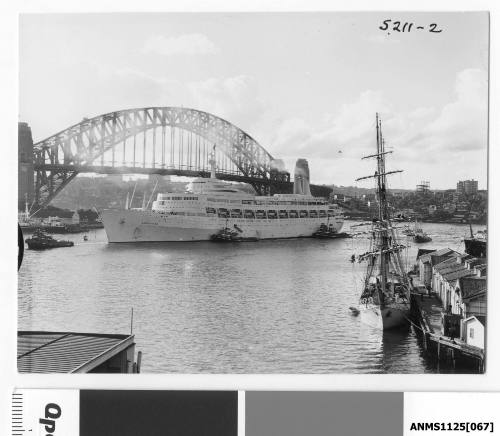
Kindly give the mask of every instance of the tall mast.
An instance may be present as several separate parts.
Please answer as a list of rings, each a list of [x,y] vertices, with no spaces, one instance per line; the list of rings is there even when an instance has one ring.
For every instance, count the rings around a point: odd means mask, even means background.
[[[383,219],[382,212],[382,208],[380,195],[381,175],[382,171],[381,166],[381,159],[380,152],[381,154],[380,145],[380,129],[378,113],[376,113],[376,140],[377,152],[376,156],[377,160],[377,187],[376,192],[378,203],[378,217],[381,222]]]
[[[392,225],[387,200],[387,175],[403,172],[402,170],[386,171],[385,164],[385,155],[393,152],[391,151],[385,151],[385,141],[383,137],[380,118],[377,112],[376,117],[376,139],[377,153],[364,157],[361,159],[373,158],[377,159],[376,171],[373,175],[357,178],[356,181],[368,179],[376,179],[376,194],[378,202],[378,219],[372,223],[372,234],[370,252],[364,254],[359,258],[368,259],[367,273],[365,279],[365,287],[378,265],[381,282],[381,286],[384,291],[390,291],[390,289],[386,289],[388,282],[388,275],[392,267],[395,274],[401,277],[406,286],[410,286],[409,278],[406,274],[400,252],[405,247],[399,243],[395,229]]]
[[[376,116],[377,132],[377,164],[378,169],[377,188],[377,192],[379,207],[379,220],[380,222],[379,227],[382,231],[379,233],[380,261],[381,290],[385,291],[387,283],[387,261],[386,263],[387,256],[388,240],[386,230],[386,221],[385,190],[385,167],[384,163],[385,157],[382,153],[384,153],[381,126],[379,117],[377,112]]]

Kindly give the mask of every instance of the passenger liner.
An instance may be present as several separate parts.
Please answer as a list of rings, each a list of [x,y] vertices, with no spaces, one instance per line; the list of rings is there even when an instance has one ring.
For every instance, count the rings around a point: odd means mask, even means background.
[[[221,181],[215,176],[215,162],[213,155],[210,161],[211,169],[210,178],[197,178],[188,184],[185,193],[159,193],[150,210],[143,208],[136,209],[126,206],[124,210],[106,209],[101,211],[101,218],[110,243],[128,242],[198,241],[210,240],[213,235],[226,229],[238,232],[240,240],[309,237],[318,230],[321,224],[325,224],[333,231],[339,232],[343,224],[343,216],[341,208],[334,204],[329,204],[327,200],[314,197],[310,194],[308,169],[306,160],[299,159],[296,169],[293,194],[276,194],[272,196],[257,196],[247,193],[237,185]]]

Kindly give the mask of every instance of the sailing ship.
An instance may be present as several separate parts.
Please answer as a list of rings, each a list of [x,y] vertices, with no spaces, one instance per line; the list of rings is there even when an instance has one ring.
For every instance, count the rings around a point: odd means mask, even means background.
[[[393,151],[385,151],[385,142],[382,135],[381,122],[377,113],[376,115],[376,139],[377,153],[363,158],[375,158],[377,162],[376,170],[374,175],[358,178],[357,181],[367,179],[374,179],[376,183],[376,193],[378,204],[378,216],[372,220],[370,235],[370,250],[359,256],[358,260],[367,262],[366,272],[358,307],[360,317],[363,322],[377,328],[385,330],[402,326],[407,324],[410,311],[410,295],[412,284],[405,270],[401,254],[406,247],[399,243],[396,229],[392,224],[386,195],[387,191],[387,175],[403,172],[401,170],[385,171],[385,156]]]

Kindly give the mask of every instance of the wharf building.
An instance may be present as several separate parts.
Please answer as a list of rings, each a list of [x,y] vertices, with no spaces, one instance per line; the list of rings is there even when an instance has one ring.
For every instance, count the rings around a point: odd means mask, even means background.
[[[449,248],[438,250],[420,251],[417,258],[419,276],[417,280],[439,299],[442,305],[442,335],[452,338],[456,338],[464,343],[485,350],[485,332],[487,308],[487,259],[474,257],[468,254],[459,253]]]

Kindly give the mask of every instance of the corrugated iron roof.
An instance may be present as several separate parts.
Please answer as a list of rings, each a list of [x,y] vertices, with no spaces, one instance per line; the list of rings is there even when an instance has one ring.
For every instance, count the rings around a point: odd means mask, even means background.
[[[422,254],[419,258],[418,256],[419,261],[423,262],[423,263],[427,262],[431,262],[434,258],[438,258],[444,256],[452,256],[460,254],[453,249],[447,248],[437,250],[433,250],[428,253]]]
[[[87,372],[102,363],[102,358],[107,359],[133,344],[134,335],[111,335],[83,333],[57,332],[41,332],[19,331],[18,336],[18,371],[30,373],[58,373]]]
[[[419,248],[417,254],[416,259],[426,261],[424,260],[428,258],[426,256],[424,259],[424,256],[430,253],[436,252],[436,249],[425,249]]]
[[[457,279],[476,274],[472,271],[467,269],[460,269],[462,270],[457,270],[451,271],[445,274],[442,274],[442,277],[449,282],[450,282]]]
[[[468,276],[470,277],[464,277],[460,279],[459,286],[460,292],[464,300],[476,298],[486,294],[487,282],[486,277]]]
[[[434,269],[439,272],[440,271],[451,267],[455,265],[457,265],[457,267],[463,267],[463,265],[462,264],[457,262],[457,257],[453,256],[435,265],[434,264]]]
[[[470,316],[463,321],[468,322],[469,322],[475,318],[476,319],[484,326],[486,325],[486,316],[482,315],[472,315]]]

